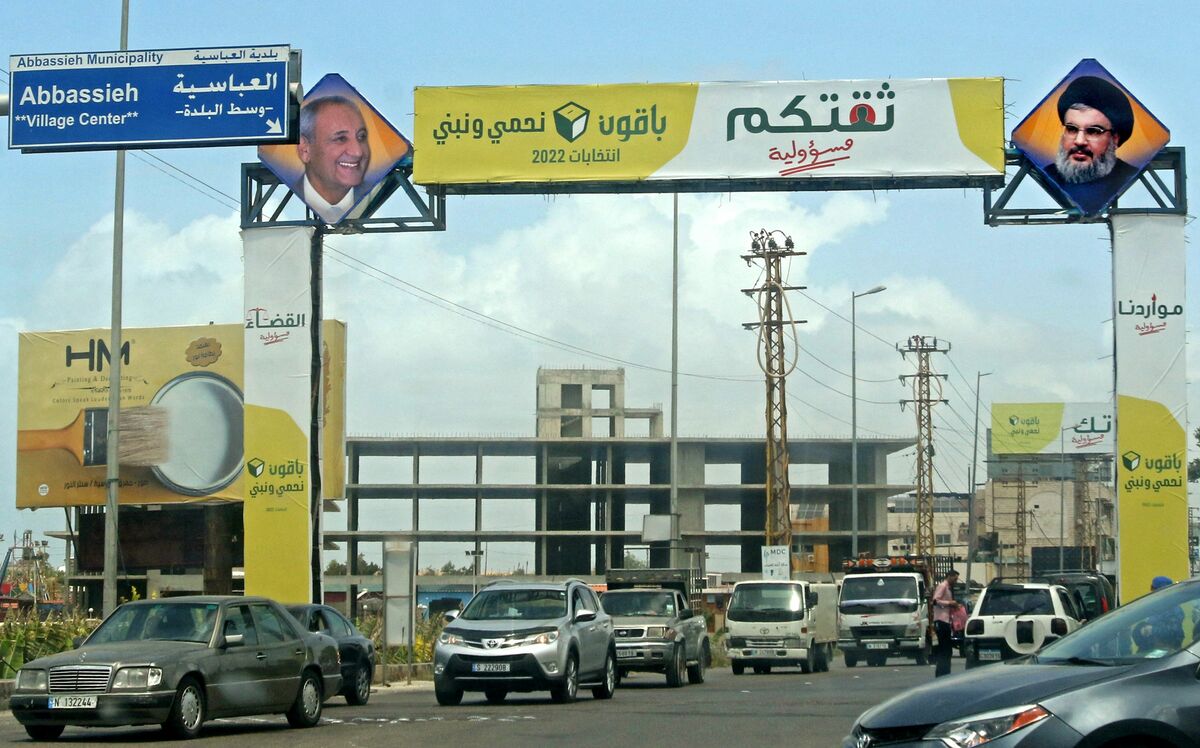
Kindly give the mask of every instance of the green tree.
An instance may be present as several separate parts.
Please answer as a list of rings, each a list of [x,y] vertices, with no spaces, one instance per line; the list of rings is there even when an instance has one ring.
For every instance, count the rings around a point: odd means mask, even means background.
[[[1187,481],[1194,482],[1200,481],[1200,458],[1196,458],[1189,461],[1187,468]],[[1198,427],[1193,434],[1198,446],[1200,446],[1200,427]]]
[[[629,569],[642,569],[647,568],[647,564],[643,561],[626,550],[622,563],[622,568]]]

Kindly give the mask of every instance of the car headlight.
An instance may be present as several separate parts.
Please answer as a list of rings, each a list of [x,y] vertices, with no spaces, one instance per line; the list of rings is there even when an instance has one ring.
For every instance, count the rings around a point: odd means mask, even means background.
[[[676,631],[672,628],[667,626],[648,626],[646,632],[647,638],[674,639],[676,635]]]
[[[439,636],[438,641],[440,644],[447,645],[459,645],[463,643],[463,637],[457,634],[443,631]]]
[[[543,632],[526,637],[522,639],[519,645],[540,645],[551,644],[557,641],[559,634],[558,629],[553,631]]]
[[[112,687],[114,690],[121,689],[130,689],[141,690],[157,686],[162,683],[162,669],[155,667],[131,667],[118,670],[114,678]]]
[[[948,745],[960,748],[968,748],[985,745],[1001,737],[1050,717],[1050,713],[1039,705],[1023,705],[979,714],[939,724],[926,735],[926,739],[940,739]]]
[[[47,671],[39,669],[21,669],[18,674],[16,685],[17,690],[47,691]]]

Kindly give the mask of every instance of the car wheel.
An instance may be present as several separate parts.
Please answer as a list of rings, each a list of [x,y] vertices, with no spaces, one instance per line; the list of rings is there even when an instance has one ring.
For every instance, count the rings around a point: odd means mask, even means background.
[[[684,686],[686,670],[686,663],[683,645],[677,643],[672,651],[672,657],[670,662],[667,667],[666,676],[666,682],[669,687],[674,688]]]
[[[578,666],[576,657],[573,653],[568,657],[563,677],[560,682],[552,686],[551,693],[552,700],[557,703],[570,703],[576,701],[578,686]]]
[[[438,704],[442,706],[454,706],[461,703],[463,696],[463,690],[451,684],[447,685],[443,685],[435,680],[435,694]]]
[[[918,665],[925,666],[929,664],[929,651],[927,647],[923,646],[916,654],[916,664]]]
[[[604,679],[602,685],[592,688],[592,694],[595,699],[610,699],[614,695],[617,680],[614,654],[611,649],[606,656],[604,668]]]
[[[815,643],[810,642],[806,652],[805,659],[799,663],[800,671],[805,674],[816,672],[816,664]]]
[[[205,716],[205,699],[204,690],[194,678],[185,677],[179,685],[167,719],[162,726],[172,736],[179,739],[188,739],[196,737],[200,732]]]
[[[62,725],[26,725],[25,730],[31,739],[37,741],[49,741],[56,740],[63,732],[66,726]]]
[[[629,674],[629,672],[623,669],[618,668],[616,671],[616,678],[615,682],[618,687],[622,682]]]
[[[854,668],[858,662],[858,658],[857,654],[852,653],[848,652],[843,652],[845,666],[848,668]]]
[[[832,645],[828,644],[823,644],[818,649],[815,662],[815,672],[828,672],[830,665],[830,660],[832,657]]]
[[[689,684],[699,684],[704,682],[705,672],[709,657],[709,647],[706,640],[702,646],[701,651],[696,664],[688,666],[687,674]]]
[[[508,692],[506,689],[500,688],[489,688],[485,690],[485,696],[487,701],[492,704],[500,704],[504,702],[507,696]]]
[[[294,701],[286,714],[287,720],[292,727],[303,728],[313,727],[319,723],[322,710],[322,686],[319,678],[311,671],[305,671],[302,676],[300,686]]]
[[[365,661],[355,669],[349,689],[345,695],[347,703],[351,705],[365,705],[370,698],[372,673],[370,663]]]
[[[731,663],[731,667],[733,675],[742,675],[744,672],[744,664],[737,662]]]

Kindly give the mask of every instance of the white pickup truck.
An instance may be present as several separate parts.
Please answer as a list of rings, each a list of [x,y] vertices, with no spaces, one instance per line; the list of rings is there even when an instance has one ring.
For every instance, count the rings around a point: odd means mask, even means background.
[[[739,582],[735,586],[726,612],[727,634],[725,642],[733,674],[740,675],[750,666],[757,673],[770,673],[773,667],[798,666],[803,673],[827,671],[837,637],[836,611],[837,585],[796,580],[756,580]]]

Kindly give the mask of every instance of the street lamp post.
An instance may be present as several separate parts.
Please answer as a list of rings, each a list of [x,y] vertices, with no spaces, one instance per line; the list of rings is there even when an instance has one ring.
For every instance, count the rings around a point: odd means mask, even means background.
[[[1066,478],[1065,463],[1065,434],[1068,429],[1073,427],[1064,427],[1060,429],[1060,522],[1059,563],[1058,567],[1060,571],[1065,570],[1064,558],[1065,544],[1065,482]]]
[[[886,287],[881,284],[861,293],[852,293],[852,318],[851,395],[852,412],[851,417],[851,482],[852,486],[851,509],[851,522],[852,526],[851,543],[851,557],[857,560],[858,552],[859,519],[858,514],[858,460],[857,437],[857,394],[856,357],[856,300],[860,297],[885,291]]]
[[[968,542],[966,566],[966,580],[969,590],[971,579],[971,569],[977,543],[977,532],[974,514],[974,502],[976,487],[977,455],[979,416],[980,386],[982,376],[991,376],[992,372],[977,372],[977,382],[975,390],[974,434],[972,448],[972,462],[969,474],[968,505]]]

